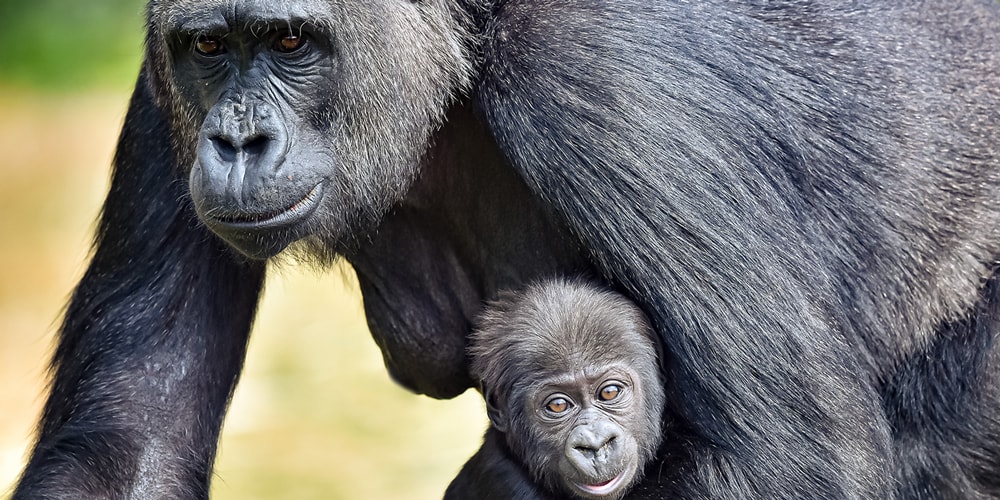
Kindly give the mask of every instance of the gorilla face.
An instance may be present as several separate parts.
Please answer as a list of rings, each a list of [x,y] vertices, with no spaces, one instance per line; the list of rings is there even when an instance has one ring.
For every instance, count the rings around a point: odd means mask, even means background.
[[[471,72],[464,36],[466,19],[442,0],[404,3],[374,0],[327,2],[308,0],[281,2],[230,0],[209,2],[153,2],[150,8],[151,25],[164,36],[151,35],[149,40],[163,60],[153,68],[176,123],[175,141],[187,157],[182,162],[190,167],[190,193],[200,219],[244,255],[254,258],[271,257],[295,240],[312,236],[325,247],[340,248],[376,221],[393,204],[401,200],[417,174],[422,154],[450,101],[467,87]]]
[[[642,426],[645,410],[636,394],[643,389],[637,386],[640,376],[635,370],[625,366],[589,366],[587,371],[579,371],[549,380],[525,399],[529,407],[525,412],[538,440],[535,460],[549,463],[552,470],[550,481],[559,482],[565,491],[583,498],[621,498],[633,482],[637,479],[645,457],[635,436],[648,436],[651,431]],[[597,370],[598,376],[587,376],[592,370]]]
[[[509,448],[538,482],[550,490],[588,499],[619,499],[641,478],[641,472],[661,441],[665,398],[651,326],[640,309],[622,295],[584,282],[556,279],[537,283],[520,292],[506,292],[481,314],[479,327],[472,336],[470,348],[472,372],[483,388],[492,425],[505,435]]]

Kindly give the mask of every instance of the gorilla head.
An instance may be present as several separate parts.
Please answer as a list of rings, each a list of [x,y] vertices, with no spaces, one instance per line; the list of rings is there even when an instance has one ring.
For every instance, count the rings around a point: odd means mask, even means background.
[[[431,133],[438,127],[450,100],[468,87],[472,66],[466,53],[465,19],[454,5],[439,2],[294,2],[151,2],[149,43],[152,55],[148,69],[173,116],[174,136],[182,165],[189,169],[191,195],[199,217],[215,232],[248,257],[262,258],[274,255],[291,242],[313,235],[335,248],[356,236],[403,196],[411,184]]]
[[[664,396],[650,327],[643,313],[632,303],[618,294],[582,283],[557,280],[534,285],[522,293],[506,293],[482,315],[480,327],[473,335],[471,350],[473,376],[481,382],[492,424],[505,435],[508,446],[537,480],[548,489],[585,498],[619,498],[640,478],[644,463],[651,459],[660,441]]]

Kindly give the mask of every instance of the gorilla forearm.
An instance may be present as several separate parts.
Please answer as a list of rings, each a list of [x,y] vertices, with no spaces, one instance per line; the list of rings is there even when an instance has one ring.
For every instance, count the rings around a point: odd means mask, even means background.
[[[483,444],[473,457],[469,459],[451,483],[444,495],[444,500],[470,500],[474,499],[491,500],[513,499],[526,500],[552,500],[552,497],[533,484],[530,474],[524,468],[510,453],[503,441],[503,436],[492,427],[487,430]]]
[[[110,193],[104,209],[96,253],[69,306],[54,361],[54,383],[44,411],[40,436],[14,498],[207,498],[210,471],[225,406],[241,368],[247,337],[264,271],[260,263],[237,263],[232,252],[196,224],[193,212],[184,203],[167,135],[136,135],[132,132],[164,127],[162,115],[152,106],[143,79],[139,82],[125,124]],[[161,168],[138,168],[141,163],[155,161]],[[144,194],[140,204],[133,196],[135,190]]]

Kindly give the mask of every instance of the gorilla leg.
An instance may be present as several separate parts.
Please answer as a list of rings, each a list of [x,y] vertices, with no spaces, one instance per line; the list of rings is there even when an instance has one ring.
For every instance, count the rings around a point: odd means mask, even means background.
[[[219,240],[198,224],[188,204],[169,141],[170,135],[162,114],[154,107],[144,75],[136,87],[119,143],[111,189],[101,218],[95,255],[69,306],[53,362],[54,382],[41,422],[38,442],[13,498],[207,498],[211,465],[226,404],[241,369],[249,329],[263,277],[263,265],[239,263]]]

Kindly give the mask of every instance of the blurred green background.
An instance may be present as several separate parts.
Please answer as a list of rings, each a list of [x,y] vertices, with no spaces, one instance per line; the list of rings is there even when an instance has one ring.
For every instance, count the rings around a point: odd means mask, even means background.
[[[37,0],[30,2],[0,1],[0,497],[6,497],[23,464],[43,397],[46,368],[62,307],[85,266],[94,225],[107,185],[110,160],[140,59],[142,39],[142,2],[135,0]],[[352,270],[345,268],[322,273],[286,264],[272,269],[250,347],[246,369],[225,425],[213,482],[214,499],[437,499],[465,459],[477,448],[486,421],[479,397],[472,391],[452,401],[436,401],[406,393],[388,379],[377,350],[366,329]]]

